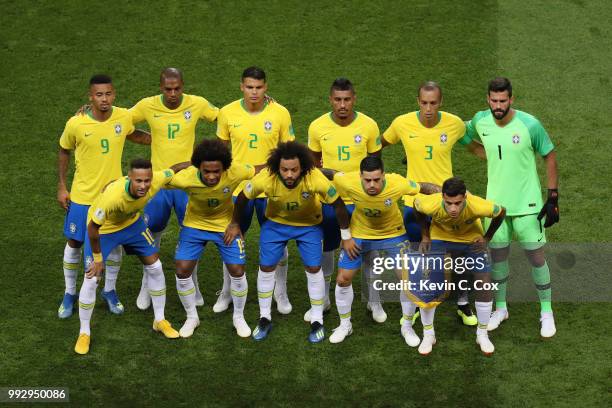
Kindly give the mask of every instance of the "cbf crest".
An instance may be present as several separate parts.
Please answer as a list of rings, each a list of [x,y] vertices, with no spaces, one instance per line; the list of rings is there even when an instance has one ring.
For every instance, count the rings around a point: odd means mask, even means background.
[[[392,204],[392,200],[390,198],[386,198],[388,199],[385,199],[384,204],[386,207],[390,207]]]
[[[70,232],[74,234],[77,231],[77,227],[75,223],[71,222],[69,226]]]
[[[442,133],[440,136],[440,141],[443,145],[444,144],[448,141],[448,137],[446,133]]]
[[[520,136],[517,134],[516,134],[512,136],[512,140],[513,144],[519,144],[520,142]]]
[[[268,121],[265,121],[264,126],[265,131],[270,132],[272,129],[272,122]]]
[[[122,126],[120,124],[116,124],[114,128],[116,135],[117,135],[121,134],[122,130]]]
[[[192,116],[191,112],[188,110],[184,112],[184,116],[185,120],[190,120]]]
[[[301,197],[302,195],[302,198],[306,200],[306,199],[310,198],[311,195],[310,192],[302,192]]]
[[[223,189],[223,193],[226,194],[230,192],[230,190],[229,186],[225,186]]]
[[[359,144],[362,140],[362,136],[359,134],[358,134],[354,136],[354,140],[356,144]]]

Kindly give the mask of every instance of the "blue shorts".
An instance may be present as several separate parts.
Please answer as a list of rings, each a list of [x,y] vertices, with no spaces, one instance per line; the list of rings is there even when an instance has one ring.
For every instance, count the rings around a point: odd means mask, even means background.
[[[341,239],[340,229],[333,204],[322,204],[322,221],[321,225],[323,230],[323,251],[325,252],[334,250],[339,248]],[[355,207],[353,203],[346,206],[349,216],[353,213]]]
[[[491,269],[489,257],[486,251],[482,252],[474,251],[471,243],[465,243],[437,240],[432,240],[431,251],[445,253],[449,254],[453,259],[453,264],[454,268],[457,273],[469,272],[480,273],[489,273]],[[457,272],[458,267],[462,269],[461,271]]]
[[[289,240],[295,240],[303,263],[306,267],[321,266],[323,233],[320,225],[310,226],[294,226],[277,223],[270,220],[266,220],[261,227],[260,239],[259,262],[261,266],[272,266],[277,265],[283,255],[286,246]]]
[[[356,244],[361,248],[359,256],[351,260],[347,253],[342,249],[339,256],[338,267],[339,268],[351,270],[359,269],[362,264],[363,254],[375,250],[382,250],[386,251],[386,257],[394,257],[399,254],[403,248],[408,249],[408,236],[404,234],[399,236],[385,239],[380,239],[376,240],[372,239],[367,239],[353,238]]]
[[[128,255],[149,256],[159,252],[154,244],[154,240],[151,232],[146,226],[141,216],[138,220],[126,228],[116,232],[104,234],[100,234],[100,245],[103,258],[105,260],[110,252],[117,246],[122,245]],[[86,233],[84,250],[85,258],[85,268],[88,268],[93,259],[92,251],[88,235]]]
[[[87,214],[90,206],[70,202],[65,218],[64,225],[64,235],[67,239],[71,239],[80,242],[84,242],[87,229]]]
[[[144,209],[144,220],[151,231],[156,232],[162,232],[166,227],[170,218],[172,207],[174,209],[179,225],[182,226],[188,200],[188,194],[181,190],[167,189],[161,189],[147,204]]]
[[[225,264],[244,264],[246,256],[244,243],[243,239],[237,238],[227,247],[223,240],[224,232],[215,232],[197,229],[189,227],[183,227],[180,232],[179,239],[176,249],[175,256],[175,260],[198,260],[203,252],[206,245],[209,241],[213,242],[217,247]]]
[[[264,223],[265,219],[265,213],[267,205],[267,198],[256,198],[248,201],[240,220],[240,227],[243,234],[246,234],[251,224],[254,210],[255,210],[260,226]],[[233,196],[233,202],[235,203],[237,197]]]
[[[404,206],[403,211],[404,224],[408,237],[409,241],[415,243],[421,241],[421,228],[419,224],[416,219],[415,212],[414,208],[409,206]]]

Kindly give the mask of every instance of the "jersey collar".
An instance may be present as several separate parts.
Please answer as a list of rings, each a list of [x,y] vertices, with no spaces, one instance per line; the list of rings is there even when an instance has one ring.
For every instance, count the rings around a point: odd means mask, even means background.
[[[438,120],[436,124],[431,128],[427,128],[430,129],[437,127],[440,124],[442,115],[442,111],[438,111]],[[415,112],[419,123],[422,127],[426,128],[420,119],[420,110]]]
[[[135,197],[131,194],[130,189],[131,182],[129,178],[126,177],[125,185],[125,189],[126,195],[130,200],[134,201],[138,199],[138,197]]]
[[[386,185],[386,176],[383,181],[383,186],[381,190],[378,194],[374,195],[376,196],[380,195],[385,189]],[[361,180],[360,178],[360,184],[362,188],[362,189],[367,196],[370,196],[368,192],[365,189]],[[372,197],[374,197],[373,195]]]
[[[250,114],[251,115],[257,115],[264,111],[268,105],[268,101],[264,99],[264,104],[262,109],[258,112],[251,112],[248,110],[244,101],[244,98],[241,98],[240,101],[240,105],[246,113]]]
[[[162,93],[160,96],[160,100],[164,108],[170,110],[174,111],[179,110],[184,100],[184,94],[182,95],[181,96],[179,103],[179,104],[176,109],[171,109],[166,106],[164,102],[164,96]]]
[[[114,106],[111,106],[111,114],[108,119],[104,121],[100,121],[98,120],[93,116],[91,108],[87,109],[86,112],[87,116],[93,120],[99,123],[102,123],[108,121],[112,117],[114,109]]]
[[[354,123],[356,121],[359,114],[359,112],[357,111],[353,111],[354,115],[353,120],[348,124],[344,126],[340,125],[336,122],[334,118],[333,111],[330,111],[329,113],[329,117],[332,122],[338,126],[345,127],[347,127]]]

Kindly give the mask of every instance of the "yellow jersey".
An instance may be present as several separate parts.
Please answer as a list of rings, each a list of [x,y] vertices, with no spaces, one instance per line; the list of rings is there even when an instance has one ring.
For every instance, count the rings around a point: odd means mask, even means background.
[[[358,171],[361,160],[369,154],[375,153],[381,149],[380,131],[375,121],[363,113],[355,112],[355,119],[348,126],[340,126],[333,120],[333,113],[330,112],[319,117],[310,124],[308,132],[308,146],[312,151],[322,153],[323,167],[342,172]]]
[[[135,106],[131,108],[134,124],[146,121],[150,127],[152,140],[151,147],[151,158],[154,171],[158,171],[182,162],[190,161],[194,148],[196,126],[199,119],[203,119],[209,122],[215,121],[220,110],[202,97],[193,95],[183,94],[179,107],[175,109],[168,109],[163,102],[163,95],[158,95],[142,99]]]
[[[332,184],[323,174],[320,170],[315,168],[300,179],[294,188],[288,189],[278,175],[270,173],[268,169],[263,170],[245,185],[243,192],[247,198],[252,199],[265,192],[267,198],[266,218],[281,224],[296,226],[310,226],[320,224],[322,220],[322,213],[321,200],[331,204],[338,198],[336,190]]]
[[[100,231],[101,234],[107,234],[119,231],[131,225],[139,219],[140,215],[140,211],[145,207],[148,202],[161,188],[166,186],[173,179],[174,173],[170,168],[165,170],[154,172],[150,189],[144,197],[139,198],[135,198],[129,193],[130,181],[127,176],[114,181],[105,188],[103,192],[99,195],[91,206],[88,212],[88,224],[90,220],[101,226]]]
[[[414,195],[420,192],[420,185],[397,174],[385,174],[381,192],[375,196],[370,195],[364,190],[360,176],[360,171],[348,173],[336,173],[334,177],[333,182],[341,196],[346,196],[353,201],[355,208],[351,217],[350,228],[353,237],[363,239],[383,239],[397,237],[406,233],[404,225],[402,213],[399,207],[399,200],[405,195]]]
[[[59,141],[60,145],[64,150],[75,150],[75,170],[70,195],[71,201],[83,205],[90,205],[109,182],[122,177],[121,158],[126,136],[134,131],[134,127],[132,123],[132,116],[128,110],[123,108],[113,107],[111,115],[105,122],[99,122],[92,117],[90,112],[83,115],[74,116],[68,120]]]
[[[183,225],[189,227],[207,231],[223,232],[232,219],[233,209],[232,193],[242,181],[252,178],[256,173],[253,166],[241,164],[232,164],[229,169],[223,172],[217,185],[210,187],[203,183],[198,169],[192,166],[175,175],[168,187],[181,189],[187,192],[189,199]]]
[[[493,202],[471,194],[467,193],[463,208],[457,218],[452,218],[447,214],[444,204],[442,193],[438,193],[427,196],[420,196],[414,200],[414,208],[418,211],[424,214],[432,217],[430,232],[431,239],[465,243],[472,242],[477,238],[483,236],[483,229],[480,218],[485,217],[491,218],[498,216],[502,208]]]
[[[418,182],[428,182],[440,185],[447,179],[453,176],[451,155],[452,149],[456,142],[467,145],[470,141],[465,137],[466,125],[459,117],[443,111],[439,111],[439,121],[436,126],[429,128],[425,127],[419,120],[419,111],[398,116],[383,134],[384,139],[391,144],[395,144],[401,141],[407,158],[407,177]],[[407,205],[412,205],[414,197],[405,197],[403,202]]]

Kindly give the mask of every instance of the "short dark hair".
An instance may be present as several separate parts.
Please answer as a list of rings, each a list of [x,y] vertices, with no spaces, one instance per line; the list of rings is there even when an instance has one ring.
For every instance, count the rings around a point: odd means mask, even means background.
[[[442,193],[448,196],[453,197],[460,195],[466,195],[466,186],[463,180],[457,177],[453,177],[444,181],[442,188]]]
[[[130,161],[130,170],[137,169],[152,169],[152,164],[150,160],[148,159],[140,158],[136,158]]]
[[[283,143],[279,143],[275,149],[271,151],[267,160],[267,165],[270,171],[280,176],[280,163],[281,159],[293,159],[298,158],[300,162],[300,166],[302,171],[301,175],[304,175],[310,172],[315,166],[314,158],[306,145],[296,141],[291,141]]]
[[[174,78],[179,80],[183,83],[183,75],[181,70],[177,68],[172,67],[168,67],[163,70],[162,71],[160,75],[160,83],[162,83],[165,78]]]
[[[366,156],[360,163],[360,172],[362,173],[365,171],[369,172],[371,171],[380,170],[384,172],[384,164],[382,160],[379,156]]]
[[[266,83],[266,75],[263,69],[256,66],[252,66],[247,68],[243,71],[241,78],[242,82],[246,78],[252,78],[258,80],[262,80]]]
[[[421,83],[418,89],[417,93],[417,97],[421,98],[420,97],[420,94],[422,90],[429,91],[439,90],[440,100],[442,97],[442,90],[440,86],[437,82],[433,81],[426,81],[422,83]]]
[[[204,139],[194,149],[191,159],[192,165],[199,169],[201,162],[220,161],[224,170],[227,170],[231,166],[232,160],[232,156],[230,151],[226,145],[221,140],[215,139]]]
[[[488,93],[495,92],[500,92],[507,91],[509,97],[512,97],[512,85],[509,79],[505,77],[496,77],[489,82],[488,87]]]
[[[100,84],[112,84],[112,78],[109,76],[105,74],[97,74],[95,75],[94,75],[90,78],[89,85]]]
[[[341,77],[334,80],[330,88],[330,95],[334,90],[341,91],[350,91],[355,94],[355,91],[352,83],[349,79],[342,77]]]

